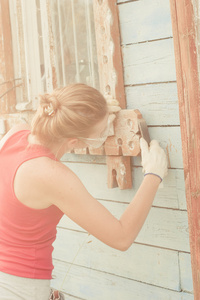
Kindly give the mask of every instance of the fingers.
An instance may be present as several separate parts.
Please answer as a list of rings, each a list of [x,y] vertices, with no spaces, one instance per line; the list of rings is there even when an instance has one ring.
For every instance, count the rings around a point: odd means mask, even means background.
[[[106,99],[108,107],[109,113],[116,113],[120,111],[121,109],[121,108],[118,101],[115,99],[111,97],[113,96],[106,96]]]
[[[147,142],[143,139],[145,138],[141,138],[140,140],[140,144],[142,155],[142,157],[146,156],[149,152],[149,148]]]
[[[108,109],[109,113],[116,113],[120,111],[121,110],[120,106],[112,106],[108,105]]]
[[[158,141],[156,140],[152,140],[150,143],[150,152],[158,152],[159,153],[164,152],[164,151],[160,146]]]
[[[152,140],[150,143],[150,148],[159,147],[160,147],[160,146],[157,140]]]
[[[154,145],[159,145],[159,142],[156,140],[151,140],[150,144],[153,146]]]
[[[115,121],[116,115],[114,114],[110,114],[108,118],[109,120],[110,125],[112,122],[113,124],[114,119]]]
[[[107,102],[108,105],[115,106],[119,106],[119,102],[117,100],[110,97],[111,98],[106,98]]]
[[[113,112],[113,114],[109,114],[108,120],[109,128],[108,136],[113,136],[114,134],[114,128],[113,123],[116,118],[116,116]]]

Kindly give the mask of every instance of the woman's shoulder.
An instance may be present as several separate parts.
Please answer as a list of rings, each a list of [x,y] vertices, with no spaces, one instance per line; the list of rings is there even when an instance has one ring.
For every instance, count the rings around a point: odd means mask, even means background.
[[[65,187],[67,182],[69,184],[73,177],[72,173],[67,166],[63,165],[61,162],[52,160],[48,157],[42,156],[27,161],[22,164],[19,168],[16,174],[15,179],[15,193],[18,199],[23,203],[33,208],[39,208],[37,209],[45,208],[53,204],[51,200],[53,194],[59,193],[61,189],[61,181]]]

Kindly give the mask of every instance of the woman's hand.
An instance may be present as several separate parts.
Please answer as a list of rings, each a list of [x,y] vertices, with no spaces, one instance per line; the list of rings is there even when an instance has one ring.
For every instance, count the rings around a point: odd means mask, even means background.
[[[161,182],[163,179],[167,174],[168,169],[167,167],[168,163],[167,161],[167,157],[164,151],[159,145],[159,144],[156,140],[152,140],[149,147],[146,141],[142,138],[141,137],[140,142],[142,161],[143,173],[144,171],[145,175],[149,174],[153,174],[161,178]]]
[[[118,101],[115,99],[111,97],[113,96],[106,96],[107,105],[108,105],[109,114],[111,114],[119,112],[121,109],[121,108]]]
[[[114,134],[114,130],[113,123],[116,118],[116,113],[120,111],[121,109],[121,108],[118,101],[115,99],[111,97],[113,96],[106,96],[107,106],[108,106],[109,118],[108,116],[109,120],[109,126],[110,128],[108,136],[113,136]]]

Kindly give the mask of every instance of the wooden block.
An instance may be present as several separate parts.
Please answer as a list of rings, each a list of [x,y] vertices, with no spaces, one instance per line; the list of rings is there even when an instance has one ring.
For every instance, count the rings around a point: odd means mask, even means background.
[[[105,151],[104,146],[100,146],[102,147],[96,148],[89,147],[89,154],[94,155],[105,155]]]
[[[115,135],[107,138],[106,142],[105,143],[105,154],[108,155],[114,155],[133,156],[137,156],[140,152],[139,139],[140,139],[138,123],[138,120],[142,118],[142,116],[138,110],[120,110],[122,111],[118,112],[117,117],[114,122],[114,129]]]
[[[121,189],[131,189],[132,187],[131,165],[131,162],[130,157],[116,156],[107,156],[108,176],[108,188],[111,188],[118,187]]]

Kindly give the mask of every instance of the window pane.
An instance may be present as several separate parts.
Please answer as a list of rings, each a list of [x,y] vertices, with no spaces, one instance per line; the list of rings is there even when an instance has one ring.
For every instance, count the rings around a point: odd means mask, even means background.
[[[82,82],[97,88],[99,88],[98,69],[95,33],[93,11],[93,0],[51,0],[51,8],[52,22],[55,51],[58,86],[62,86],[76,82]]]

